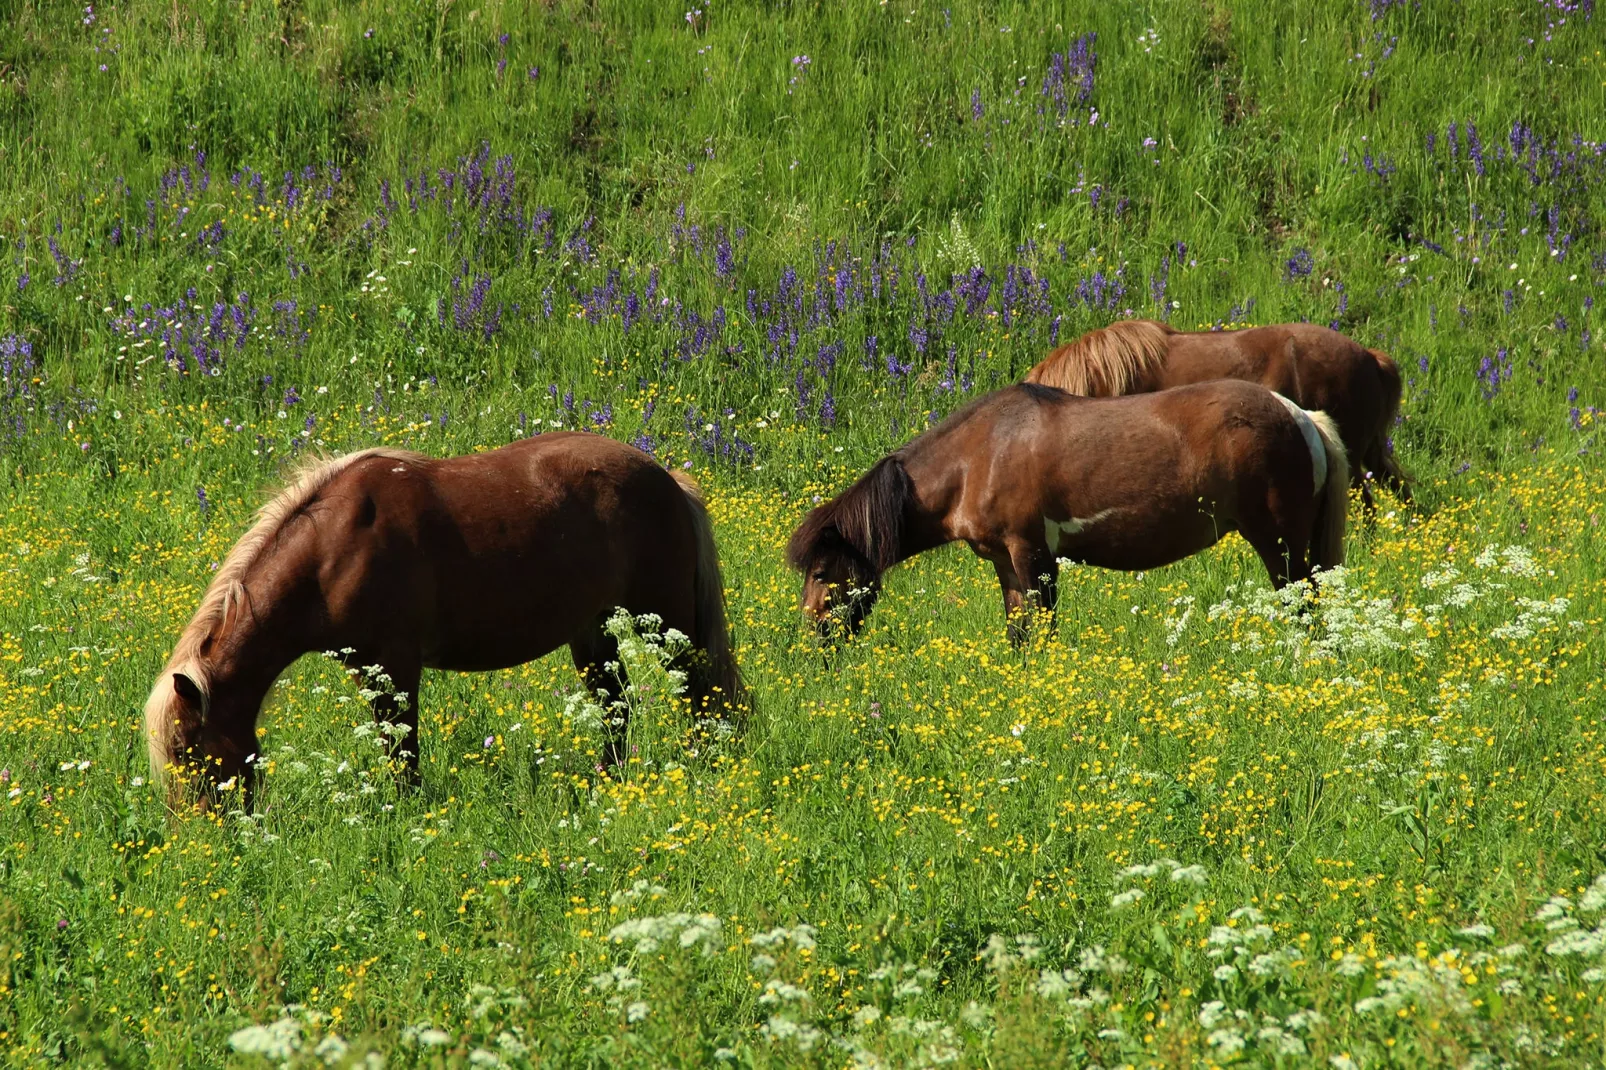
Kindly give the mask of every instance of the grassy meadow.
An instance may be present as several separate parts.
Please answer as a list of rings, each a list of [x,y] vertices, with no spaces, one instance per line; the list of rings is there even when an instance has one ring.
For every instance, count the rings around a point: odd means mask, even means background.
[[[356,1066],[1576,1066],[1606,1063],[1606,740],[1601,719],[1606,573],[1599,406],[1606,406],[1606,42],[1593,0],[1193,0],[1143,4],[568,0],[127,0],[113,5],[0,0],[0,1056],[10,1065]],[[739,656],[758,708],[740,731],[698,726],[666,696],[651,642],[626,644],[637,680],[627,768],[600,770],[601,737],[565,651],[506,673],[425,676],[420,790],[397,789],[355,683],[332,661],[309,656],[281,680],[261,721],[262,783],[254,812],[171,813],[149,781],[138,710],[211,574],[276,483],[304,456],[393,443],[440,455],[482,450],[560,427],[628,440],[704,482],[717,528]],[[1353,506],[1349,560],[1306,620],[1276,596],[1241,539],[1150,574],[1064,569],[1058,635],[1010,650],[991,568],[955,547],[898,567],[862,638],[827,658],[802,628],[781,547],[806,508],[971,396],[1012,382],[1056,342],[1134,315],[1194,330],[1311,319],[1392,353],[1408,381],[1394,448],[1416,478],[1414,507],[1386,497],[1372,524]]]

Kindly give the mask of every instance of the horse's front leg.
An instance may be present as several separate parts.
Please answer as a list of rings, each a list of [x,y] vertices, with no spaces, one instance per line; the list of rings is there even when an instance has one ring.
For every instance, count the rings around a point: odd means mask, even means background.
[[[1024,590],[1023,602],[1028,624],[1039,610],[1047,612],[1050,637],[1057,633],[1057,584],[1058,562],[1053,552],[1043,545],[1021,542],[1010,547],[1012,570],[1021,579]]]
[[[1029,635],[1030,613],[1026,606],[1026,590],[1008,557],[993,558],[993,562],[1001,587],[1006,623],[1006,635],[1012,647],[1019,648],[1024,645]]]
[[[1050,634],[1053,634],[1057,601],[1057,561],[1046,548],[1019,544],[1011,547],[1007,553],[992,558],[1003,593],[1008,637],[1012,645],[1019,648],[1029,640],[1034,617],[1039,610],[1046,610],[1049,616]]]

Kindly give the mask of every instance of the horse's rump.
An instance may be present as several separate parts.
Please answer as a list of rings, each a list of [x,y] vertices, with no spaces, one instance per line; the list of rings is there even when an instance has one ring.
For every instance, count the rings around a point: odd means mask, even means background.
[[[696,630],[692,637],[693,644],[708,657],[709,690],[719,689],[732,710],[742,711],[748,703],[748,697],[731,647],[722,572],[711,520],[700,486],[690,475],[674,470],[668,470],[683,494],[695,535],[697,550],[694,584]]]

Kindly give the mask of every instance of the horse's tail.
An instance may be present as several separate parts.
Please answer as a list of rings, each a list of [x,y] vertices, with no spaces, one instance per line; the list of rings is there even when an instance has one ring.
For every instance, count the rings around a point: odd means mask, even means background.
[[[1335,423],[1325,411],[1307,411],[1320,436],[1327,460],[1327,474],[1311,542],[1311,560],[1315,567],[1329,569],[1342,565],[1345,558],[1344,545],[1347,519],[1350,478],[1347,453]]]
[[[697,556],[695,570],[695,634],[691,637],[695,647],[706,655],[707,665],[696,670],[706,673],[711,703],[723,700],[736,715],[746,710],[748,698],[732,647],[726,614],[722,573],[712,525],[700,487],[689,475],[676,471],[670,471],[683,493],[697,542]]]
[[[1383,482],[1404,502],[1409,502],[1411,498],[1409,486],[1411,479],[1398,463],[1390,444],[1389,437],[1397,419],[1402,393],[1401,378],[1397,364],[1387,354],[1375,349],[1366,349],[1376,363],[1383,392],[1383,419],[1377,440],[1369,447],[1363,460]]]

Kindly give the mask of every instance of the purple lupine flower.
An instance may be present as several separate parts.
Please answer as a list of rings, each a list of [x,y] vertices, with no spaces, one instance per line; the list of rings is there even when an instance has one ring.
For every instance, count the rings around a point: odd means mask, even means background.
[[[1097,56],[1092,47],[1097,37],[1097,32],[1089,32],[1078,37],[1073,43],[1066,56],[1067,79],[1077,86],[1076,104],[1084,104],[1092,94],[1094,86],[1094,78]]]
[[[929,332],[926,326],[920,322],[911,321],[908,330],[908,337],[917,354],[924,355],[929,339]]]
[[[974,121],[980,121],[983,117],[984,111],[980,87],[976,87],[973,91],[971,99],[971,111]]]
[[[735,267],[732,247],[727,235],[721,229],[715,248],[715,261],[714,265],[716,277],[727,278],[734,273]]]
[[[1286,261],[1284,279],[1285,283],[1310,276],[1314,269],[1314,258],[1310,251],[1306,248],[1301,247],[1296,249],[1293,255]]]
[[[1469,119],[1465,125],[1465,129],[1468,158],[1472,163],[1476,172],[1481,178],[1485,173],[1485,166],[1483,158],[1482,145],[1474,125]]]
[[[1069,105],[1065,84],[1066,80],[1066,54],[1056,52],[1051,55],[1049,68],[1043,79],[1040,95],[1044,98],[1060,120],[1065,119]],[[1039,113],[1043,112],[1043,106],[1039,105]]]
[[[1170,266],[1170,256],[1163,256],[1159,270],[1150,280],[1151,296],[1155,304],[1161,311],[1162,319],[1169,318],[1170,307],[1166,298],[1168,285]]]

